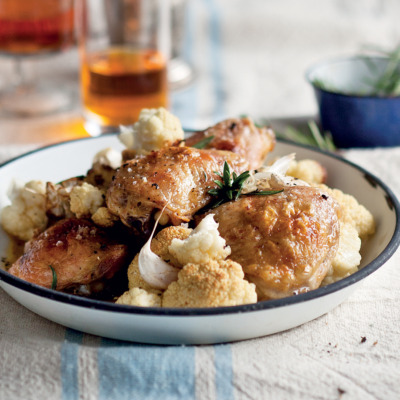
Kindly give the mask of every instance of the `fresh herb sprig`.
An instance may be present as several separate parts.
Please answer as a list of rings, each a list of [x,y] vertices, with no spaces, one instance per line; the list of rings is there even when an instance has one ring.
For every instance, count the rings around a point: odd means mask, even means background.
[[[326,91],[335,92],[340,92],[340,88],[339,90],[335,85],[330,82],[325,81],[321,79],[315,78],[316,79],[312,80],[312,83],[314,86]]]
[[[281,131],[274,129],[275,134],[278,139],[287,139],[293,141],[297,143],[319,148],[322,150],[332,151],[336,151],[337,149],[334,143],[332,136],[329,131],[321,132],[321,131],[315,121],[309,120],[306,127],[302,128],[296,128],[292,126],[287,126],[285,130]],[[265,126],[269,126],[272,124],[266,120],[261,120],[254,124],[260,128]]]
[[[52,290],[56,290],[57,284],[57,275],[55,269],[51,266],[53,265],[49,265],[50,270],[51,268],[52,274],[52,283],[51,288]]]
[[[331,136],[330,132],[321,132],[318,126],[315,121],[311,120],[307,123],[307,129],[301,129],[289,126],[282,132],[276,132],[276,136],[279,138],[287,139],[298,143],[307,145],[317,147],[322,150],[332,151],[336,151],[336,147]]]
[[[204,149],[214,138],[214,136],[213,135],[204,138],[198,142],[192,145],[191,147],[199,149]]]
[[[379,57],[383,57],[387,62],[383,71],[379,70],[374,57],[369,55],[365,56],[364,59],[367,65],[374,76],[374,79],[368,79],[367,83],[371,88],[371,95],[386,97],[396,96],[400,96],[400,43],[392,50],[385,50],[379,47],[373,46],[366,46],[365,49],[370,53]]]
[[[242,195],[243,185],[246,180],[250,177],[250,172],[246,171],[238,175],[230,170],[229,165],[225,160],[222,174],[217,171],[212,171],[222,179],[220,180],[214,180],[214,183],[217,184],[218,188],[208,190],[208,193],[216,197],[216,201],[211,208],[215,208],[223,203],[234,200],[236,200]],[[250,194],[261,195],[271,195],[279,193],[284,190],[272,190],[270,191],[255,191],[250,193],[246,193],[246,195]]]

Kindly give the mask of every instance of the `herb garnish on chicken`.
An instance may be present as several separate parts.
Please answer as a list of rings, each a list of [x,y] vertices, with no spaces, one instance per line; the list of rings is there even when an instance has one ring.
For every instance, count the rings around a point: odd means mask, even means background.
[[[190,146],[199,149],[204,149],[214,138],[214,136],[209,136]]]
[[[214,180],[218,187],[219,188],[214,189],[210,189],[207,193],[217,197],[217,201],[213,204],[212,208],[215,208],[225,202],[233,200],[237,200],[242,193],[243,185],[246,180],[250,177],[250,172],[246,171],[242,173],[238,176],[233,170],[232,174],[228,163],[225,161],[222,174],[217,171],[212,171],[217,175],[223,180]],[[283,191],[283,189],[279,190],[267,190],[261,191],[257,190],[246,194],[261,195],[271,195],[279,193]]]

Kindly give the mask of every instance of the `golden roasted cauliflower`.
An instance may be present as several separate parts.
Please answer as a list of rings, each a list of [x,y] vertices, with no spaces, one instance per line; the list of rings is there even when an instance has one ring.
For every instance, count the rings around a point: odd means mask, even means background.
[[[170,284],[162,296],[162,307],[208,307],[231,306],[253,303],[257,302],[257,298],[255,285],[245,280],[242,268],[239,264],[231,260],[222,260],[216,261],[212,260],[204,264],[186,264],[178,274],[178,280]]]
[[[364,239],[375,232],[375,222],[372,214],[352,196],[344,193],[340,190],[330,188],[325,185],[320,185],[321,188],[336,199],[340,206],[339,217],[340,221],[348,223],[355,227],[361,239]]]
[[[113,214],[109,211],[107,207],[100,206],[92,216],[91,218],[96,225],[108,228],[114,226],[114,224],[118,221],[118,217]]]
[[[325,185],[319,185],[327,194],[331,196],[339,203],[340,207],[338,213],[340,228],[339,245],[338,250],[332,262],[332,266],[323,282],[323,285],[329,284],[345,277],[355,272],[361,261],[361,241],[375,232],[375,222],[372,214],[351,195],[343,193],[341,190],[329,188]]]
[[[299,161],[293,160],[290,165],[287,171],[287,175],[288,175],[306,182],[311,185],[324,183],[326,181],[327,173],[326,169],[317,161],[308,159],[304,159]]]

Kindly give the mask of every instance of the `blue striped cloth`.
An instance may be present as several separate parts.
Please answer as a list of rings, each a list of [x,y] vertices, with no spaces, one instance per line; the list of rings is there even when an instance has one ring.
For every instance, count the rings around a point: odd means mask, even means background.
[[[143,400],[174,399],[193,399],[201,397],[201,391],[205,389],[211,382],[201,384],[202,380],[198,375],[201,369],[196,363],[196,346],[163,346],[132,343],[101,338],[94,355],[96,359],[96,371],[92,371],[97,377],[91,380],[83,378],[85,374],[79,361],[87,350],[82,342],[85,334],[67,328],[61,351],[61,362],[60,371],[62,383],[62,400],[76,400],[85,397],[85,391],[92,390],[91,395],[100,400],[117,399],[124,400],[139,399]],[[233,399],[233,376],[231,346],[226,344],[211,346],[202,346],[204,351],[214,356],[211,367],[214,371],[215,387],[203,392],[204,396],[212,396],[213,391],[217,400],[228,399]],[[90,383],[94,383],[96,387],[90,387]]]

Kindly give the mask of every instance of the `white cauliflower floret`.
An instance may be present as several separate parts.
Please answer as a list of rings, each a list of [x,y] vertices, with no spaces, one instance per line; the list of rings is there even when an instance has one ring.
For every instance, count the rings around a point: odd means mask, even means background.
[[[48,221],[46,214],[46,184],[41,181],[34,180],[29,182],[24,185],[20,185],[14,184],[9,197],[12,203],[3,209],[1,215],[1,223],[5,231],[9,234],[24,241],[31,240],[36,233],[44,231],[47,225]]]
[[[158,150],[165,146],[169,145],[178,140],[183,140],[184,133],[179,119],[164,108],[158,108],[156,109],[142,109],[137,122],[131,127],[122,127],[122,133],[118,136],[122,143],[129,149],[133,149],[139,154],[147,154],[154,150]]]
[[[136,287],[124,293],[117,299],[116,303],[121,304],[134,306],[149,307],[161,307],[161,300],[160,296],[154,293],[147,292],[146,290]]]
[[[62,218],[71,218],[75,216],[70,209],[70,194],[73,188],[82,184],[82,180],[78,178],[71,178],[56,184],[49,182],[46,183],[46,209],[47,215],[51,217]]]
[[[173,239],[169,247],[169,251],[174,255],[179,262],[183,265],[190,263],[200,264],[203,263],[207,263],[211,260],[222,260],[229,256],[231,252],[230,246],[226,246],[226,241],[220,235],[218,231],[218,225],[213,218],[213,214],[208,214],[191,233],[187,239],[183,240],[177,239]]]
[[[77,186],[72,189],[70,196],[70,209],[78,218],[90,216],[96,213],[96,212],[104,203],[104,193],[99,189],[92,185],[84,182],[81,186]]]
[[[104,149],[100,151],[95,155],[93,160],[93,164],[98,163],[102,165],[111,167],[112,169],[116,169],[120,167],[122,163],[122,153],[114,149],[109,147]]]
[[[107,207],[99,207],[95,213],[93,214],[91,218],[96,225],[104,227],[110,227],[114,226],[115,222],[118,221],[118,217],[113,214],[109,211]]]
[[[340,227],[339,246],[336,255],[332,262],[332,267],[331,274],[333,278],[340,279],[356,271],[360,263],[361,259],[360,251],[361,245],[361,239],[359,238],[357,230],[349,223],[341,223]]]
[[[242,268],[239,264],[231,260],[221,261],[210,261],[205,264],[189,264],[185,265],[178,275],[178,280],[171,283],[163,294],[162,299],[162,307],[208,307],[231,306],[254,303],[257,302],[257,298],[255,285],[245,280]]]
[[[375,222],[372,214],[352,196],[344,193],[340,190],[330,188],[325,185],[319,185],[327,194],[331,196],[339,203],[340,207],[338,213],[340,228],[339,245],[337,253],[332,263],[331,269],[323,281],[323,285],[327,285],[354,273],[357,269],[361,261],[360,249],[361,249],[362,240],[375,232]]]
[[[320,187],[334,198],[340,204],[339,217],[339,221],[349,223],[355,227],[361,239],[363,239],[375,232],[375,224],[373,216],[364,206],[360,205],[356,199],[351,195],[343,193],[341,190],[328,188],[326,185],[320,185]]]
[[[314,160],[306,159],[298,161],[293,160],[290,165],[287,171],[287,175],[291,176],[304,181],[312,185],[315,184],[320,184],[325,182],[327,173],[325,168],[321,164]]]

